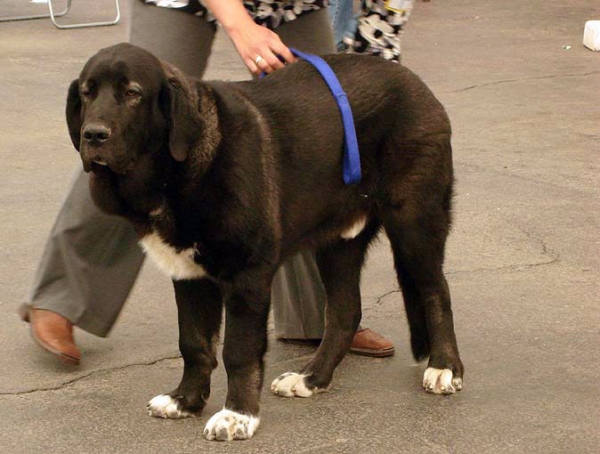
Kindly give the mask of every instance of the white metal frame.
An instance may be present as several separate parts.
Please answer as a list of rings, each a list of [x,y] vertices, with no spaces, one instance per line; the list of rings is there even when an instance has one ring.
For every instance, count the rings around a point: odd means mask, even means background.
[[[65,29],[89,27],[115,25],[120,21],[120,12],[119,1],[115,0],[116,15],[114,19],[110,21],[69,24],[61,24],[56,21],[56,17],[63,17],[70,11],[72,0],[67,0],[67,4],[63,12],[55,13],[52,0],[48,0],[48,4],[49,14],[21,16],[7,17],[0,17],[0,22],[25,20],[34,19],[50,18],[53,24],[60,29]]]

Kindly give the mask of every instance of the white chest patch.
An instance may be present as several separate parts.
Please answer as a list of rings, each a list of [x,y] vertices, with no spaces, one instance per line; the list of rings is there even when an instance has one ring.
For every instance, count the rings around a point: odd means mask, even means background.
[[[363,216],[357,220],[351,227],[344,231],[340,234],[341,238],[348,240],[352,239],[359,235],[365,227],[367,222],[367,216]]]
[[[173,279],[178,280],[201,278],[207,275],[204,269],[194,261],[195,250],[190,248],[179,251],[164,242],[158,233],[153,232],[141,238],[140,244],[148,256],[156,263],[159,268]]]

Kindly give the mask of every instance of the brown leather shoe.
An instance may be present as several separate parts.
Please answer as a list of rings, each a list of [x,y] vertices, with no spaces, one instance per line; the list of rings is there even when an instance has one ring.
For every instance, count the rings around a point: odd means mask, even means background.
[[[56,357],[64,363],[72,365],[79,365],[81,354],[75,343],[73,335],[73,326],[71,322],[59,314],[51,311],[24,306],[20,311],[20,315],[23,320],[30,323],[30,331],[33,339],[39,346]]]
[[[350,350],[350,353],[364,356],[375,357],[386,357],[393,356],[395,352],[395,348],[392,342],[381,335],[367,328],[357,331],[354,337]]]

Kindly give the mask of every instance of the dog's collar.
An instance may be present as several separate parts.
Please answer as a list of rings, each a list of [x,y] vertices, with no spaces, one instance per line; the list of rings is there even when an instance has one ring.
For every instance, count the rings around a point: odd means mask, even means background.
[[[354,184],[360,182],[361,178],[361,171],[360,156],[353,117],[349,101],[347,95],[342,88],[340,83],[337,77],[331,68],[322,58],[312,54],[304,53],[291,47],[290,50],[294,55],[303,59],[312,64],[322,77],[330,89],[335,99],[341,114],[344,130],[344,148],[343,173],[343,178],[346,185]],[[266,74],[263,72],[259,77],[263,77]]]

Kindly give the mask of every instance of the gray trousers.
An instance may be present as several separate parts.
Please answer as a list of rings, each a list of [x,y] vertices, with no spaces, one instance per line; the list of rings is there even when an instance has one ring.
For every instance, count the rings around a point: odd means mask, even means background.
[[[143,254],[137,243],[138,239],[129,223],[123,219],[103,213],[94,204],[88,191],[88,176],[80,168],[75,175],[47,242],[27,299],[32,307],[54,311],[64,316],[77,326],[93,334],[105,337],[113,326],[131,290],[144,260]],[[206,68],[216,30],[215,26],[198,17],[172,9],[156,7],[133,1],[130,28],[130,42],[143,47],[191,75],[201,77]],[[306,252],[294,256],[281,267],[273,281],[272,300],[276,337],[292,339],[321,339],[324,329],[324,309],[326,298],[313,253]],[[276,31],[286,45],[311,53],[320,54],[335,52],[332,32],[326,10],[320,10],[278,27]]]

